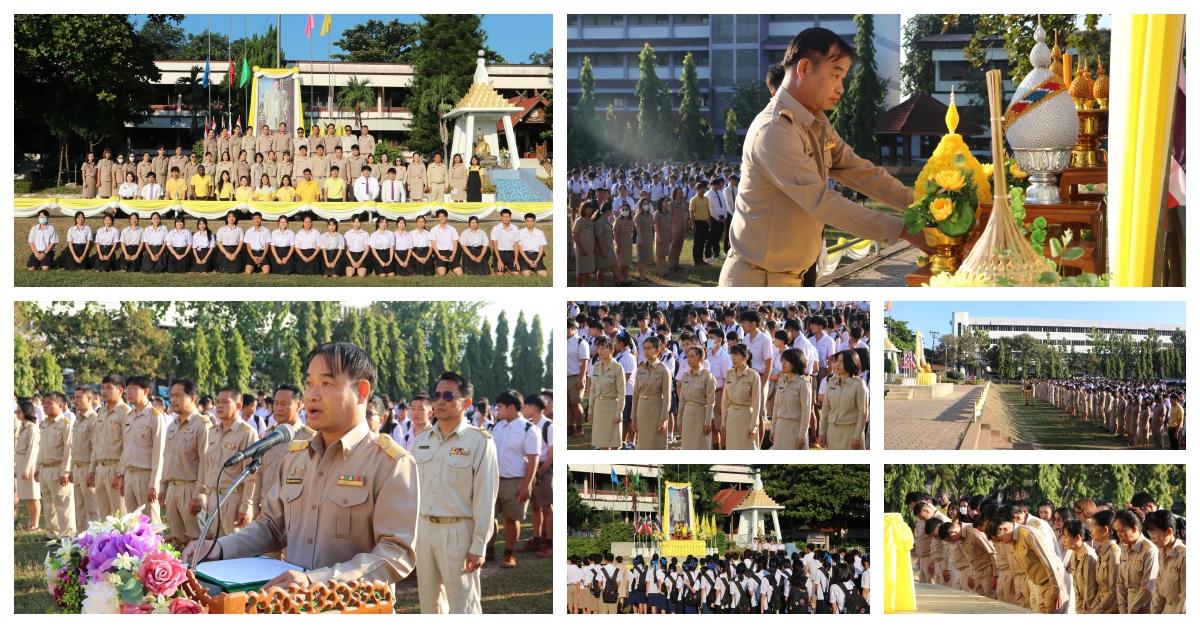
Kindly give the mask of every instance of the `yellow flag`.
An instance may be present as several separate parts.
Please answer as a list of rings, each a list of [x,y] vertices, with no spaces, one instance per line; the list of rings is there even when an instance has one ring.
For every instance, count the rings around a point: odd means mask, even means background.
[[[330,30],[332,25],[332,15],[326,13],[321,27],[320,36],[326,36]]]

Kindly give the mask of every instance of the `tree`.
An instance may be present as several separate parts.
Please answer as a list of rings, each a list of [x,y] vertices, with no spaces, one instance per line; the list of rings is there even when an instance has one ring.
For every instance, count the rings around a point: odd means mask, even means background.
[[[547,346],[544,368],[542,379],[542,387],[546,389],[553,389],[553,366],[554,344],[554,338],[552,335]]]
[[[63,373],[52,351],[42,351],[34,356],[33,365],[33,373],[37,389],[44,392],[57,391],[62,392],[64,388]]]
[[[429,391],[430,371],[429,365],[430,359],[429,353],[426,343],[424,328],[417,328],[414,333],[410,333],[407,338],[406,353],[409,359],[409,368],[407,381],[409,395]]]
[[[198,136],[197,127],[198,119],[195,113],[206,110],[207,103],[203,85],[202,73],[204,69],[196,65],[189,69],[189,75],[175,80],[182,90],[183,104],[191,115],[191,130],[193,138]]]
[[[763,83],[759,81],[744,81],[732,85],[733,93],[729,103],[729,108],[733,110],[739,123],[744,123],[748,124],[755,119],[760,112],[765,108],[771,97],[769,92]]]
[[[895,347],[901,351],[915,351],[915,333],[908,326],[908,322],[896,319],[890,316],[885,316],[885,326],[887,331],[887,335]]]
[[[930,93],[935,92],[935,65],[932,58],[932,50],[921,46],[920,42],[927,37],[945,32],[946,24],[943,15],[933,14],[917,14],[909,18],[905,23],[902,36],[903,40],[904,60],[900,69],[902,91],[907,97],[922,91]]]
[[[687,160],[700,159],[710,156],[712,152],[712,145],[706,145],[701,124],[701,97],[695,62],[692,52],[688,52],[683,59],[683,68],[681,76],[679,124],[678,156]]]
[[[187,35],[184,29],[178,25],[183,19],[184,15],[151,15],[138,31],[138,35],[150,50],[155,59],[174,59],[174,53],[185,45]]]
[[[228,356],[228,350],[225,339],[225,335],[221,329],[210,329],[209,337],[212,345],[211,353],[214,357],[210,371],[211,375],[212,392],[216,393],[222,387],[230,383],[229,363],[220,356]]]
[[[198,60],[211,59],[211,74],[217,74],[226,67],[219,62],[226,61],[226,54],[230,47],[230,41],[226,34],[206,30],[199,33],[188,34],[185,41],[177,48],[166,52],[162,59],[175,60]]]
[[[211,372],[212,355],[207,333],[203,327],[195,328],[195,334],[193,343],[194,359],[194,371],[190,374],[200,392],[210,394],[217,392],[216,388],[220,384],[215,384],[212,379]]]
[[[422,103],[429,99],[422,93],[436,83],[431,82],[432,77],[444,76],[457,94],[464,94],[472,83],[478,51],[485,50],[485,59],[494,62],[503,62],[499,55],[486,49],[486,35],[482,29],[480,15],[422,14],[423,21],[418,27],[419,44],[413,53],[414,76],[409,98],[411,103]],[[441,147],[438,118],[427,110],[413,118],[408,139],[409,149],[430,153]]]
[[[154,88],[161,76],[154,62],[154,51],[132,26],[127,15],[107,14],[23,14],[14,17],[14,61],[12,83],[21,87],[14,91],[14,113],[45,127],[58,142],[56,185],[62,185],[64,171],[72,165],[69,144],[74,137],[82,138],[90,148],[109,138],[123,134],[126,128],[144,120],[149,113],[151,104],[157,100]]]
[[[280,381],[294,384],[300,386],[304,381],[304,370],[306,366],[303,363],[301,349],[295,335],[284,333],[284,378]]]
[[[479,372],[476,378],[476,390],[482,390],[486,396],[493,397],[504,389],[504,384],[497,376],[493,370],[495,362],[494,356],[495,348],[491,323],[485,320],[482,325],[477,340],[477,353],[479,364],[478,368]]]
[[[495,341],[495,348],[492,354],[493,364],[491,372],[497,384],[497,390],[512,388],[509,366],[510,330],[507,314],[502,309],[497,319]]]
[[[875,57],[873,16],[869,14],[856,14],[854,20],[857,27],[854,44],[857,57],[847,89],[833,111],[832,121],[839,135],[862,157],[873,161],[878,155],[878,143],[875,133],[876,122],[881,114],[885,95],[886,82],[879,77]]]
[[[433,322],[430,329],[429,339],[430,345],[430,389],[436,382],[433,378],[437,378],[444,372],[457,370],[460,359],[460,337],[457,327],[452,321],[451,304],[444,302],[435,302],[431,313]]]
[[[370,79],[360,79],[356,77],[351,77],[345,86],[338,91],[336,100],[339,110],[350,109],[353,113],[356,127],[362,127],[362,115],[364,111],[375,106],[377,101],[377,95],[375,90],[370,84]]]
[[[465,92],[459,91],[456,78],[446,75],[438,75],[423,79],[419,89],[414,82],[413,95],[410,99],[410,106],[415,113],[437,120],[438,135],[443,154],[448,153],[449,133],[447,122],[443,115],[452,110],[454,105],[462,96]]]
[[[20,397],[30,397],[36,392],[37,382],[32,362],[32,357],[29,345],[24,333],[18,332],[14,338],[14,393]]]
[[[596,158],[596,144],[594,136],[597,123],[595,105],[595,83],[590,56],[585,55],[579,73],[580,92],[571,123],[569,123],[571,138],[568,144],[569,158],[570,164],[579,164],[586,163]],[[611,115],[611,103],[608,110]]]
[[[638,143],[637,156],[641,158],[649,158],[651,153],[660,149],[673,134],[673,129],[664,128],[664,118],[669,117],[670,111],[669,106],[665,117],[661,109],[663,97],[666,87],[657,74],[656,55],[653,49],[647,42],[639,54],[639,77],[635,86],[635,94],[638,99],[637,132]]]
[[[849,528],[852,519],[863,527],[869,526],[870,472],[868,465],[765,465],[759,468],[765,492],[785,509],[780,513],[781,525],[790,529],[826,524],[841,528]]]
[[[741,145],[738,134],[738,121],[736,113],[732,107],[726,110],[725,121],[725,125],[723,137],[723,152],[726,157],[736,157],[741,151]]]
[[[970,16],[956,15],[947,16],[947,20],[956,25],[965,18],[969,19],[971,38],[963,50],[968,62],[975,68],[983,68],[988,65],[987,54],[996,39],[1000,40],[1007,55],[1009,70],[1006,76],[1013,77],[1018,83],[1032,68],[1029,58],[1029,51],[1034,40],[1034,32],[1040,23],[1048,35],[1047,45],[1053,45],[1053,33],[1064,35],[1062,43],[1090,56],[1093,63],[1098,56],[1109,68],[1109,48],[1101,46],[1108,36],[1100,34],[1098,14],[1087,14],[1083,16],[1084,30],[1078,32],[1076,24],[1080,16],[1073,14],[983,14]]]
[[[370,19],[365,22],[343,30],[341,38],[333,42],[334,46],[344,51],[331,54],[332,58],[341,61],[403,64],[411,63],[419,43],[420,26],[413,23],[404,23],[396,19],[386,22],[374,19]]]
[[[251,361],[252,357],[246,346],[241,333],[238,329],[234,327],[229,341],[226,345],[229,368],[228,381],[242,390],[249,390],[251,382]]]

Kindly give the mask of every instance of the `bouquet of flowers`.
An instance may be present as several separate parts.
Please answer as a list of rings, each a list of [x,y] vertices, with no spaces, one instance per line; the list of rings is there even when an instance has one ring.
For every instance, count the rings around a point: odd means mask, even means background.
[[[978,189],[972,172],[968,170],[965,158],[956,155],[951,166],[941,169],[925,181],[924,194],[906,210],[905,225],[910,234],[916,235],[926,228],[934,227],[948,237],[960,237],[968,233],[975,224],[975,217],[978,206]]]
[[[205,612],[200,604],[189,598],[181,587],[188,579],[188,571],[174,548],[165,542],[146,516],[139,510],[119,518],[111,516],[99,522],[92,522],[87,530],[75,537],[53,542],[44,562],[46,586],[56,603],[68,613],[175,614],[193,614]]]

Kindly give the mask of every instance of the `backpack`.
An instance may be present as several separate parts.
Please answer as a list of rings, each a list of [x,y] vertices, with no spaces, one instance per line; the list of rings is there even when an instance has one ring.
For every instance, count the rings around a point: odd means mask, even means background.
[[[806,580],[802,570],[798,569],[791,574],[789,579],[790,591],[787,600],[787,608],[790,613],[794,613],[807,614],[811,612],[811,606],[805,580]]]
[[[633,577],[634,585],[631,590],[644,592],[646,588],[646,568],[642,566],[637,566],[632,570],[635,572]]]
[[[772,594],[768,603],[768,612],[776,614],[783,610],[784,603],[783,592],[783,580],[779,572],[775,572],[772,577],[772,583],[773,587]]]
[[[739,600],[738,609],[739,613],[748,613],[758,606],[757,594],[761,584],[761,580],[757,575],[749,574],[742,582],[742,586],[743,594]],[[748,589],[743,585],[752,580],[754,584],[753,591]],[[751,606],[752,599],[753,597],[754,606]]]
[[[608,571],[601,567],[601,573],[603,573],[605,578],[605,582],[602,594],[602,601],[607,604],[617,603],[619,595],[616,581]]]
[[[597,570],[594,566],[592,569],[592,579],[590,585],[590,591],[593,597],[599,598],[601,594],[601,587],[599,582],[596,577],[597,573]]]
[[[688,580],[689,587],[685,588],[683,594],[683,601],[685,605],[695,607],[699,606],[699,593],[691,588],[691,587],[695,585],[695,577],[690,573],[685,573]]]
[[[729,609],[732,605],[732,584],[727,578],[723,578],[724,586],[724,592],[720,604],[722,608]]]
[[[849,614],[865,614],[869,613],[869,607],[866,602],[861,593],[861,589],[856,587],[852,590],[848,590],[844,583],[838,583],[836,586],[840,588],[844,595],[844,608],[840,609],[840,613]]]
[[[708,590],[701,602],[706,606],[710,608],[714,608],[717,602],[716,598],[715,583],[711,576],[707,574],[701,574],[701,578],[708,584]]]
[[[542,441],[544,443],[549,443],[549,435],[548,437],[549,430],[552,424],[552,420],[548,420],[543,423],[541,431]]]

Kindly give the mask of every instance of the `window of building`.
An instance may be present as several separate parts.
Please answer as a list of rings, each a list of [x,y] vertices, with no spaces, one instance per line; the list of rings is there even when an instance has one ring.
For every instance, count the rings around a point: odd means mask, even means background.
[[[674,16],[674,24],[678,26],[684,26],[709,25],[709,15],[705,14],[694,14],[692,15],[678,15]]]
[[[758,68],[758,48],[753,49],[738,49],[736,52],[736,75],[735,80],[741,82],[754,81],[760,78]]]
[[[606,27],[619,26],[623,24],[622,20],[624,16],[616,14],[590,14],[582,16],[583,20],[583,27]]]
[[[669,20],[668,15],[644,14],[630,14],[628,18],[630,26],[664,26],[668,24]]]
[[[945,82],[953,82],[962,81],[975,74],[969,62],[965,61],[941,61],[937,62],[938,80]]]
[[[711,42],[715,44],[732,44],[734,41],[734,15],[715,15],[712,19],[710,38]]]
[[[733,75],[733,50],[711,50],[711,66],[710,73],[711,79],[714,85],[730,85],[734,82]]]
[[[569,27],[573,27],[577,25],[579,21],[579,15],[575,14],[568,14],[567,19],[567,24]]]
[[[744,43],[757,42],[759,38],[759,17],[756,15],[738,15],[736,18],[736,35],[738,43]]]

